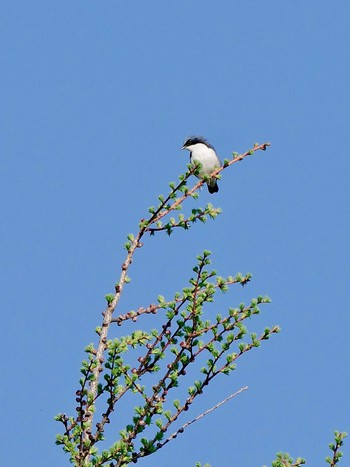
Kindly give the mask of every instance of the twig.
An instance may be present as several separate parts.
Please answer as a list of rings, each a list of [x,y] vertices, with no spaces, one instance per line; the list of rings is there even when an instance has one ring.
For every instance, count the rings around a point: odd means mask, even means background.
[[[331,443],[329,446],[330,448],[333,452],[333,458],[327,457],[326,460],[330,465],[332,467],[336,466],[343,455],[343,453],[339,450],[343,445],[343,440],[346,436],[347,438],[347,434],[348,433],[344,432],[335,431],[335,443]]]
[[[185,297],[181,296],[178,298],[176,298],[172,301],[165,302],[160,304],[151,304],[146,308],[140,307],[136,310],[132,310],[124,314],[121,314],[117,317],[113,317],[111,320],[112,323],[117,323],[118,326],[121,326],[123,322],[128,320],[137,321],[138,317],[144,314],[157,314],[158,310],[162,308],[166,308],[170,304],[174,302],[179,304]],[[250,281],[251,275],[247,274],[238,281],[235,277],[234,279],[225,281],[223,285],[229,285],[239,283],[243,286],[247,284]],[[212,285],[215,289],[223,286],[218,284],[213,283]],[[198,291],[199,293],[204,291],[204,289],[199,289]]]
[[[157,446],[157,450],[158,449],[162,447],[170,441],[178,436],[178,434],[179,434],[183,433],[186,428],[195,422],[196,422],[218,408],[222,405],[226,403],[231,399],[237,396],[244,391],[248,390],[248,386],[245,386],[236,392],[232,394],[217,404],[196,417],[192,420],[186,423],[174,433],[166,439],[163,443],[159,443]]]

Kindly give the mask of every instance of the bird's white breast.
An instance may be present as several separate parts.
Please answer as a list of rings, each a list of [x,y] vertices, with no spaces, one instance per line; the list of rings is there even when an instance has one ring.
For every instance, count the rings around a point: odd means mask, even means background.
[[[191,163],[199,162],[202,166],[201,171],[202,174],[211,174],[215,169],[221,165],[219,160],[215,152],[212,148],[207,147],[204,143],[198,143],[189,148],[191,152]]]

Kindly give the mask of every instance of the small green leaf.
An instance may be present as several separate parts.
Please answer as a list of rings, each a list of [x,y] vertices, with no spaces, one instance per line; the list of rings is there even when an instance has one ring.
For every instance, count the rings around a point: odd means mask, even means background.
[[[179,410],[180,406],[180,401],[177,399],[173,401],[173,404],[176,409]]]
[[[114,299],[115,295],[114,297],[114,294],[107,294],[106,293],[105,298],[108,304],[112,303]]]

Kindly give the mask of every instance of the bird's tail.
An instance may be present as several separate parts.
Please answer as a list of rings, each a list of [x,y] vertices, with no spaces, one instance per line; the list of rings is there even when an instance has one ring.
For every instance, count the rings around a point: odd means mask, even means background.
[[[209,193],[214,194],[212,193],[216,193],[220,190],[219,189],[216,179],[214,185],[210,185],[208,182],[208,189]]]

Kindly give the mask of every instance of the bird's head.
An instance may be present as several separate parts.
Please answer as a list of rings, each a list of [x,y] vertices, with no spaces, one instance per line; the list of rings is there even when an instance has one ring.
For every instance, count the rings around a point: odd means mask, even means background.
[[[186,139],[182,147],[181,146],[181,150],[186,149],[190,151],[192,150],[195,145],[199,144],[203,144],[208,147],[212,148],[212,147],[207,141],[204,137],[200,136],[190,136],[190,137]]]

